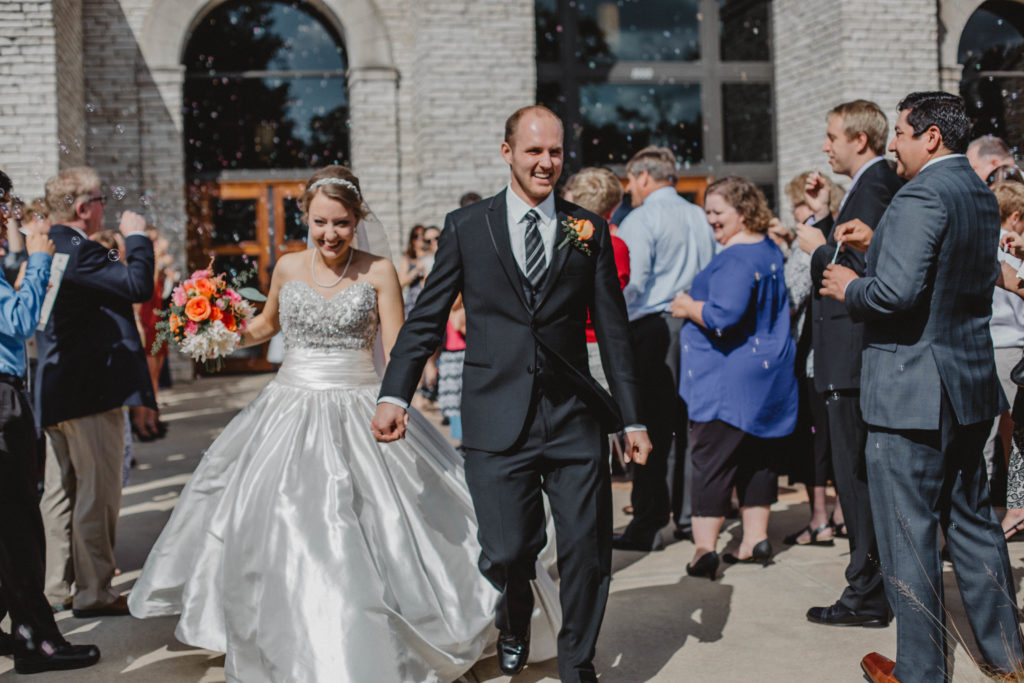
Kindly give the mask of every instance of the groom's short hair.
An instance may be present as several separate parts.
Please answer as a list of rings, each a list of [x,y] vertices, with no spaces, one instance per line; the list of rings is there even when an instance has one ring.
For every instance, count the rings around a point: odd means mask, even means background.
[[[504,141],[511,146],[521,118],[526,114],[532,112],[543,113],[547,113],[562,125],[561,119],[550,109],[542,105],[530,105],[517,110],[507,119],[505,124]]]

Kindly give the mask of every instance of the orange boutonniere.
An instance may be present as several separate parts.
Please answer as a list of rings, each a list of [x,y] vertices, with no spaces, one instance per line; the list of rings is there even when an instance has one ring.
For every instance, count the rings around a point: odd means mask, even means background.
[[[565,234],[565,238],[560,244],[558,248],[561,249],[570,244],[582,253],[589,256],[591,252],[588,242],[593,236],[595,229],[593,223],[586,219],[572,217],[568,217],[561,222],[562,229]]]

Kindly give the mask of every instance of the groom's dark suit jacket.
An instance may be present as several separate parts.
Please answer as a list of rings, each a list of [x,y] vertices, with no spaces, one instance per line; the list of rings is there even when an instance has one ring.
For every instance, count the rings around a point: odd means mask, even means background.
[[[465,447],[497,453],[511,448],[524,427],[537,380],[576,394],[587,403],[609,431],[617,428],[613,423],[638,424],[636,407],[639,389],[633,368],[630,333],[606,221],[571,203],[556,199],[558,230],[556,248],[562,241],[561,223],[568,217],[588,218],[597,228],[588,243],[592,254],[586,255],[569,245],[550,254],[546,277],[536,294],[531,297],[511,250],[505,192],[448,214],[432,270],[394,346],[380,394],[411,400],[426,359],[438,346],[451,305],[459,293],[463,293],[467,324],[462,396],[462,417]],[[589,376],[585,330],[589,307],[608,380],[615,402]]]
[[[147,301],[153,293],[154,254],[152,243],[148,238],[130,237],[126,239],[126,254],[115,260],[108,257],[108,250],[98,243],[81,237],[73,228],[55,224],[48,233],[58,252],[68,254],[69,259],[47,326],[37,334],[38,360],[34,399],[36,420],[44,427],[66,420],[96,414],[124,405],[156,406],[141,340],[131,304]]]

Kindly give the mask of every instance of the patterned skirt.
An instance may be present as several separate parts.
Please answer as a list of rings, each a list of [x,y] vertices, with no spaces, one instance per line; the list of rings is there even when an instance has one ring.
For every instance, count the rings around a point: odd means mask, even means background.
[[[441,351],[438,360],[438,406],[443,415],[450,418],[461,414],[461,402],[463,363],[465,355],[464,349],[456,351]]]

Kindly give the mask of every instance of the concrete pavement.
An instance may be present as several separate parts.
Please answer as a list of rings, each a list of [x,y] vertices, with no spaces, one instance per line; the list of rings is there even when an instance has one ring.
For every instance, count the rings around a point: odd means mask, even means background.
[[[714,582],[685,576],[685,565],[694,551],[690,542],[674,542],[663,551],[651,553],[615,552],[612,589],[595,663],[603,682],[679,681],[862,681],[859,659],[872,650],[892,656],[896,648],[895,626],[884,629],[836,628],[810,624],[803,616],[809,606],[829,604],[842,592],[846,555],[845,540],[832,547],[785,547],[780,539],[806,522],[808,511],[803,495],[784,487],[780,501],[773,509],[770,531],[777,554],[771,567],[740,565],[726,568],[723,577]],[[233,415],[251,400],[271,375],[206,378],[162,393],[163,415],[171,426],[166,440],[135,446],[139,465],[124,493],[118,539],[119,588],[128,591],[202,452]],[[104,656],[97,666],[84,670],[37,675],[33,680],[85,683],[211,683],[224,681],[223,655],[185,646],[174,639],[175,618],[139,620],[130,617],[77,619],[63,612],[57,618],[65,634],[76,643],[98,643]],[[949,565],[944,586],[955,624],[973,648]],[[955,649],[955,681],[985,681],[959,644]],[[514,680],[518,683],[558,680],[554,660],[530,667]],[[493,658],[477,663],[467,681],[504,681]],[[628,503],[629,483],[614,485],[617,528],[629,521],[620,509]],[[1010,543],[1010,554],[1018,589],[1024,572],[1024,543]],[[731,521],[722,536],[718,552],[734,550],[739,541],[739,524]],[[0,658],[0,681],[17,679],[11,658]]]

